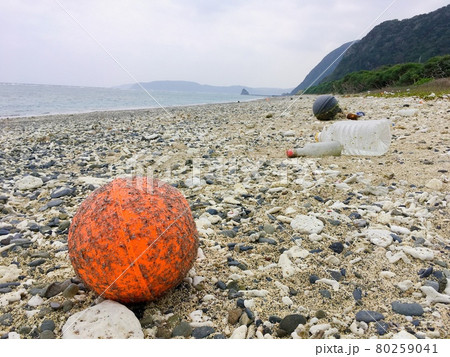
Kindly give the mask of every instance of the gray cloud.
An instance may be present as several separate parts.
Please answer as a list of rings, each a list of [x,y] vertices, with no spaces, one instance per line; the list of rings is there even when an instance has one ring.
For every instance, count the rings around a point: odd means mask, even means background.
[[[368,1],[332,0],[317,1],[307,0],[252,0],[242,1],[172,0],[160,1],[78,0],[2,0],[0,4],[0,82],[13,82],[107,86],[133,82],[130,78],[110,56],[114,58],[139,81],[146,81],[170,79],[189,80],[210,84],[222,85],[241,84],[253,86],[295,87],[325,54],[344,43],[360,37],[365,29],[393,0]],[[448,1],[434,0],[398,0],[374,25],[389,19],[402,19],[429,12],[446,5]],[[71,17],[59,6],[58,1],[66,8]],[[98,44],[107,49],[108,55]]]

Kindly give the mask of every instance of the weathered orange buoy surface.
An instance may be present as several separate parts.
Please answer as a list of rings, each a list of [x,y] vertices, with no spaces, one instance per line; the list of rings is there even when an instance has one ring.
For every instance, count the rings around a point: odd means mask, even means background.
[[[159,180],[142,177],[130,178],[119,178],[96,190],[82,203],[72,221],[68,236],[68,248],[71,261],[75,271],[88,287],[104,298],[130,303],[154,300],[180,283],[192,266],[197,255],[198,235],[189,205],[183,195],[175,188]]]

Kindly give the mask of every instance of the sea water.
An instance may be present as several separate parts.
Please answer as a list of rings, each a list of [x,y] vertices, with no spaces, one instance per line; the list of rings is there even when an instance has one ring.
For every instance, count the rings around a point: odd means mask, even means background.
[[[214,103],[224,103],[253,100],[261,97],[237,94],[180,92],[166,91],[145,91],[141,89],[128,89],[93,87],[84,87],[53,85],[26,84],[0,83],[0,118],[38,116],[52,114],[82,113],[96,111],[139,109],[162,107],[167,108],[175,106],[196,105]]]

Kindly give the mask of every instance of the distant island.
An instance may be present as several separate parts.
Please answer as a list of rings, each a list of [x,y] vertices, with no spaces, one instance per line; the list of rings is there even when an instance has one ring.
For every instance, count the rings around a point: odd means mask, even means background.
[[[174,92],[185,92],[208,93],[237,94],[247,95],[278,96],[288,94],[292,91],[292,88],[287,89],[277,88],[268,88],[264,87],[258,88],[254,88],[240,85],[226,86],[217,86],[201,84],[189,81],[171,81],[162,81],[142,82],[138,84],[127,84],[116,87],[122,89],[129,89],[134,90],[143,87],[147,90],[169,91]]]

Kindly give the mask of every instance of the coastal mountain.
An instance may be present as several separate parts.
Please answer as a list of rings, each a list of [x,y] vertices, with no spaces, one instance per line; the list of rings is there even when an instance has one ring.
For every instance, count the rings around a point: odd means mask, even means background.
[[[305,78],[297,87],[292,90],[291,95],[294,95],[300,91],[305,89],[313,85],[317,85],[323,79],[332,73],[338,65],[342,59],[342,55],[352,44],[352,42],[347,42],[331,52],[324,57],[319,64],[314,67]]]
[[[433,57],[450,54],[450,4],[435,11],[400,21],[396,20],[385,21],[372,29],[367,35],[347,51],[339,64],[330,76],[325,80],[337,80],[349,73],[361,70],[372,70],[387,65],[411,62],[422,63]]]
[[[403,20],[394,20],[386,21],[376,26],[363,38],[349,48],[341,58],[330,69],[325,76],[321,76],[313,85],[339,79],[350,73],[362,70],[373,70],[383,66],[410,62],[423,63],[432,57],[450,54],[450,4],[435,11]],[[291,94],[296,94],[300,90],[306,89],[323,71],[335,59],[351,44],[347,43],[330,53],[307,75],[302,83],[293,90]]]
[[[242,94],[244,88],[249,95],[279,95],[291,92],[291,89],[271,88],[253,88],[246,86],[239,85],[227,86],[217,86],[201,84],[189,81],[153,81],[151,82],[142,82],[139,84],[123,85],[118,88],[125,89],[141,89],[140,84],[147,90],[167,91],[174,92],[184,92],[207,93],[239,94]]]

